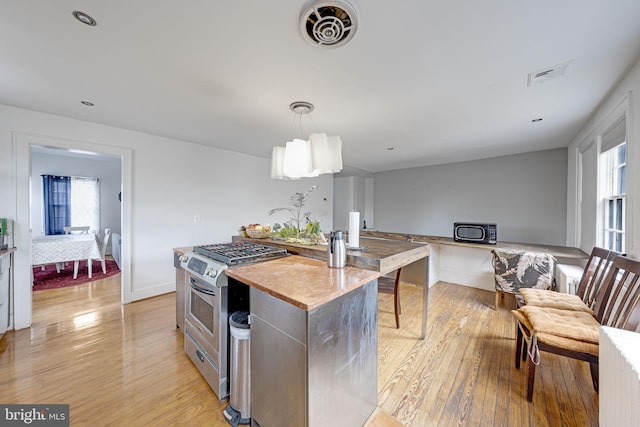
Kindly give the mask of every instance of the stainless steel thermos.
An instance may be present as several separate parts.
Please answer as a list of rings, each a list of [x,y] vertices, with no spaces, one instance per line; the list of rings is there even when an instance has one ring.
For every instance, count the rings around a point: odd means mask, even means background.
[[[344,237],[342,231],[332,231],[330,234],[330,238],[328,243],[327,254],[327,258],[328,266],[332,268],[343,268],[346,264],[346,245]]]

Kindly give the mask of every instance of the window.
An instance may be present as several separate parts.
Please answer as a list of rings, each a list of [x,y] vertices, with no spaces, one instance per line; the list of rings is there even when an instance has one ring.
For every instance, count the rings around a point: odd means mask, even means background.
[[[100,229],[99,212],[99,195],[98,180],[95,178],[87,178],[71,177],[71,226],[84,226],[89,225],[91,230],[96,231]]]
[[[626,154],[627,148],[625,127],[627,122],[623,118],[608,131],[603,134],[601,139],[600,174],[602,201],[602,244],[605,248],[621,252],[625,252],[625,217],[626,195]]]
[[[95,232],[100,229],[99,180],[94,178],[66,177],[43,175],[43,183],[45,235],[64,234],[63,227],[68,226],[88,226]]]

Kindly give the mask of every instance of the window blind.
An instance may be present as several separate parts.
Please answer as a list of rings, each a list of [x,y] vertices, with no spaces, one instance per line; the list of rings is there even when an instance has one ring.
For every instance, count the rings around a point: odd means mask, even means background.
[[[626,140],[626,118],[622,117],[620,120],[604,133],[601,137],[601,154],[612,149],[625,142]]]

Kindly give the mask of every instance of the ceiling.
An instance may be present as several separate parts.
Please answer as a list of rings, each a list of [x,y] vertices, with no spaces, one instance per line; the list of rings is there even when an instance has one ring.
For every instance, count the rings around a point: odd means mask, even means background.
[[[535,2],[506,0],[458,1],[406,0],[399,2],[376,0],[350,0],[358,12],[359,26],[353,40],[335,49],[322,49],[305,42],[299,29],[299,16],[308,3],[279,0],[264,2],[195,0],[184,2],[161,0],[111,1],[93,0],[0,0],[0,103],[269,158],[272,146],[315,131],[342,136],[345,173],[363,173],[484,158],[567,146],[619,78],[637,61],[640,50],[640,0],[542,0]],[[571,61],[565,75],[528,87],[528,74]],[[301,119],[288,109],[291,101],[311,101],[316,110]],[[71,15],[77,9],[96,19],[95,28],[81,23]],[[80,101],[90,101],[96,105],[88,108]]]

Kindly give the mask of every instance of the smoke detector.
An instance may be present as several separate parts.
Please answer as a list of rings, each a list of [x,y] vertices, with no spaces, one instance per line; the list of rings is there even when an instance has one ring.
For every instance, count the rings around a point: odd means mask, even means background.
[[[355,8],[345,0],[327,1],[318,0],[312,3],[302,11],[300,18],[300,29],[304,39],[312,45],[317,47],[326,48],[335,48],[343,45],[353,38],[358,26],[358,17]]]

